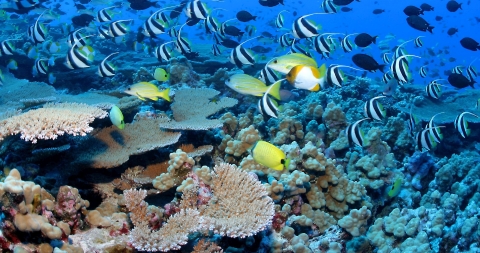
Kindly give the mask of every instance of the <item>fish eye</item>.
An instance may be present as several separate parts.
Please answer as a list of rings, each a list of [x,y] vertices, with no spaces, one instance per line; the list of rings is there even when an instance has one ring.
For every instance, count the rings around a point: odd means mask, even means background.
[[[273,63],[277,64],[278,62],[279,61],[275,59],[273,62]]]
[[[168,75],[165,75],[166,78]]]
[[[128,89],[127,87],[127,90],[131,90],[130,86]]]
[[[285,164],[285,160],[283,159],[281,159],[280,162],[281,164]]]

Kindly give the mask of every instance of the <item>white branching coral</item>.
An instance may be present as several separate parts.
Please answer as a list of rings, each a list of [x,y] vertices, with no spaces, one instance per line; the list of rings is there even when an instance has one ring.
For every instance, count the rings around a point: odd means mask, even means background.
[[[213,196],[208,206],[204,211],[203,215],[210,217],[215,233],[232,237],[244,237],[253,235],[262,230],[267,226],[271,224],[274,213],[274,207],[273,200],[269,197],[266,188],[252,175],[239,169],[234,165],[223,163],[214,167],[213,178],[213,182],[211,188],[213,192]]]
[[[85,135],[94,129],[88,125],[96,118],[106,118],[107,112],[96,107],[85,104],[73,103],[48,103],[42,108],[28,111],[28,112],[0,121],[0,140],[2,140],[8,135],[12,135],[21,134],[20,138],[33,143],[36,143],[38,139],[55,139],[59,136],[64,134],[77,135]]]
[[[226,164],[219,164],[213,170],[211,187],[213,195],[208,204],[200,207],[199,210],[188,207],[171,217],[159,230],[153,231],[148,225],[147,203],[143,200],[146,196],[146,190],[124,190],[126,206],[131,213],[130,217],[135,227],[130,234],[130,242],[136,249],[144,251],[160,251],[177,250],[188,241],[188,234],[195,232],[209,229],[222,236],[241,237],[251,236],[264,229],[271,224],[274,213],[274,205],[265,188],[254,176],[239,169],[234,165]]]

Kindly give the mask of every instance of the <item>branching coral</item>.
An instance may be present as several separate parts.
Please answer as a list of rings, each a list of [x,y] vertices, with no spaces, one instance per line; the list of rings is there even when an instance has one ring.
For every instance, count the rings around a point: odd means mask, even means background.
[[[171,249],[178,249],[188,241],[187,235],[196,231],[212,229],[215,233],[232,237],[242,237],[250,236],[262,230],[271,223],[274,212],[273,202],[267,195],[267,191],[258,180],[251,175],[229,164],[219,164],[213,170],[211,187],[213,195],[208,204],[199,206],[197,211],[193,202],[184,203],[183,207],[190,207],[181,210],[170,218],[159,230],[153,230],[148,226],[147,203],[143,200],[146,196],[146,190],[128,190],[124,191],[126,205],[131,213],[131,219],[135,226],[130,235],[130,241],[138,250],[159,251],[167,251]]]

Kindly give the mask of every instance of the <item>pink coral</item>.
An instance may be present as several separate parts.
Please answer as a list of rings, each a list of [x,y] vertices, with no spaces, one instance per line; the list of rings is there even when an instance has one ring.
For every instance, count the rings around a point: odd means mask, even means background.
[[[57,197],[57,201],[54,208],[55,213],[57,217],[60,217],[60,219],[68,224],[72,229],[76,229],[80,227],[83,223],[81,218],[82,214],[81,211],[86,207],[88,207],[88,202],[83,200],[78,192],[78,190],[69,186],[62,186],[59,190]]]

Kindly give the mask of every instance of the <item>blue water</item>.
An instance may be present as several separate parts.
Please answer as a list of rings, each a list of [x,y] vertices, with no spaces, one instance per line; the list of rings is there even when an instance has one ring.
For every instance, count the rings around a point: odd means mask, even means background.
[[[308,48],[319,64],[338,64],[356,67],[351,58],[354,54],[363,53],[371,56],[382,65],[382,54],[409,40],[403,48],[410,54],[422,58],[412,58],[408,64],[413,80],[405,87],[413,89],[399,88],[396,96],[380,100],[388,109],[388,117],[396,117],[396,124],[388,120],[362,124],[383,129],[385,145],[389,145],[394,157],[393,166],[387,168],[385,173],[375,179],[385,184],[375,189],[364,182],[370,180],[360,168],[350,165],[354,150],[362,158],[377,152],[352,145],[333,151],[329,146],[352,120],[361,120],[365,99],[378,95],[377,88],[348,86],[316,93],[297,89],[297,97],[281,102],[285,108],[295,111],[294,119],[299,121],[304,132],[313,132],[316,139],[323,139],[322,147],[326,157],[336,158],[338,164],[342,164],[350,182],[366,184],[366,193],[361,196],[362,202],[354,201],[341,216],[354,209],[360,209],[365,202],[371,214],[356,234],[336,226],[331,230],[318,232],[318,227],[287,222],[295,231],[296,236],[304,232],[311,240],[302,244],[311,244],[323,237],[342,245],[343,250],[334,251],[335,245],[329,245],[331,252],[389,252],[394,248],[399,252],[478,252],[480,243],[479,208],[474,203],[480,200],[479,188],[480,130],[478,122],[470,124],[471,137],[461,138],[450,116],[466,111],[478,113],[473,100],[461,105],[455,101],[463,96],[478,96],[478,86],[458,89],[444,81],[444,90],[449,92],[439,100],[428,100],[435,112],[421,109],[416,112],[426,117],[441,111],[446,111],[450,118],[445,121],[445,139],[436,150],[421,154],[412,138],[407,136],[406,126],[397,132],[398,125],[408,121],[407,108],[414,103],[417,95],[424,99],[423,89],[432,79],[446,79],[453,67],[462,66],[465,75],[467,65],[480,66],[480,50],[476,52],[465,49],[460,43],[461,38],[470,37],[479,42],[480,1],[464,0],[460,10],[453,12],[446,10],[447,0],[426,0],[435,10],[420,15],[434,28],[433,33],[418,31],[408,25],[403,10],[408,5],[420,6],[421,1],[407,0],[362,0],[349,4],[350,11],[344,12],[338,6],[338,13],[312,16],[306,18],[322,26],[318,33],[340,33],[334,36],[337,47],[329,59],[324,59],[312,48]],[[63,66],[68,49],[65,42],[67,34],[61,33],[61,28],[79,14],[73,0],[49,0],[36,7],[66,13],[49,22],[41,21],[50,31],[45,39],[61,43],[62,49],[54,54],[56,66],[50,66],[48,72],[57,77],[56,83],[50,82],[49,88],[75,102],[99,103],[111,101],[92,101],[81,96],[95,96],[89,90],[104,92],[115,101],[129,96],[123,91],[137,80],[143,71],[153,72],[158,65],[168,70],[179,62],[157,62],[152,51],[155,47],[172,40],[166,32],[153,39],[143,38],[150,51],[143,50],[133,53],[132,45],[137,39],[146,18],[158,9],[177,5],[178,1],[164,0],[145,10],[131,10],[127,1],[82,4],[94,13],[106,7],[116,5],[114,20],[130,20],[125,42],[115,43],[110,39],[103,40],[97,36],[98,21],[92,21],[85,34],[96,35],[91,38],[95,56],[88,69],[69,70]],[[1,175],[2,182],[12,168],[18,168],[24,181],[34,181],[56,196],[59,185],[71,185],[80,189],[82,197],[92,203],[90,211],[100,204],[104,195],[93,190],[95,184],[104,183],[110,184],[128,168],[165,162],[180,144],[214,145],[214,155],[206,154],[198,164],[213,167],[216,157],[240,165],[247,152],[235,158],[219,148],[227,133],[235,136],[240,130],[229,132],[225,125],[221,128],[204,131],[180,131],[183,135],[177,144],[144,152],[137,152],[130,160],[99,172],[72,153],[60,153],[47,159],[34,156],[36,150],[67,145],[82,155],[88,155],[90,134],[85,137],[62,136],[55,140],[39,140],[38,144],[27,142],[15,136],[0,140],[0,167],[4,171]],[[19,100],[10,99],[8,94],[12,91],[14,98],[38,98],[27,84],[35,82],[49,83],[48,75],[31,74],[36,59],[48,59],[52,54],[44,51],[42,44],[32,45],[26,32],[39,16],[39,9],[34,8],[26,14],[18,14],[7,8],[6,16],[15,15],[29,22],[13,22],[11,18],[0,18],[2,25],[16,28],[0,33],[0,41],[16,38],[13,42],[16,48],[14,55],[0,55],[0,68],[3,72],[0,101],[0,120],[4,120],[4,112],[21,109],[25,112],[42,107],[42,102],[18,106]],[[322,13],[320,6],[323,1],[289,0],[274,7],[262,7],[257,0],[204,0],[209,9],[219,9],[210,13],[221,22],[234,18],[239,11],[246,10],[258,18],[248,22],[233,21],[228,23],[244,31],[248,25],[254,25],[257,30],[253,37],[269,32],[277,39],[290,30],[295,19],[313,13]],[[227,60],[232,49],[222,48],[222,55],[214,58],[209,49],[214,42],[212,35],[207,35],[202,20],[196,26],[184,26],[181,34],[192,42],[194,52],[201,47],[200,57],[189,58],[194,67],[175,74],[181,77],[194,71],[204,75],[193,81],[173,85],[169,82],[151,81],[162,89],[170,88],[174,90],[202,86],[197,80],[207,79],[221,67],[227,67],[229,76],[242,71],[255,76],[271,58],[288,54],[289,48],[280,49],[277,41],[265,44],[255,39],[245,44],[245,49],[259,45],[273,49],[268,53],[258,55],[259,59],[253,67],[237,68]],[[385,232],[390,248],[384,251],[369,236],[383,227],[374,225],[375,221],[392,215],[394,208],[403,209],[402,216],[423,218],[415,236],[424,232],[429,235],[421,248],[400,246],[409,236],[393,237],[391,232]],[[216,236],[207,237],[221,246],[225,252],[295,252],[287,241],[281,251],[273,251],[273,229],[269,227],[257,234],[253,241]],[[163,114],[172,116],[171,105],[161,99],[157,102],[143,101],[124,112],[126,123],[136,122],[137,113],[151,119]],[[341,124],[332,140],[325,119],[307,116],[307,108],[318,103],[324,110],[330,101],[336,101],[348,120],[335,118],[333,125]],[[220,91],[220,97],[231,96],[239,100],[239,105],[226,110],[241,118],[248,109],[256,115],[257,98],[236,93],[224,85],[223,76],[219,84],[206,84]],[[10,234],[1,236],[1,252],[12,252],[14,245],[43,242],[54,244],[38,231],[22,232],[10,230]],[[347,54],[342,50],[339,39],[354,33],[366,33],[378,37],[377,42],[365,48],[356,48]],[[279,119],[250,120],[266,141],[273,142],[282,122],[286,117],[280,112]],[[113,52],[121,52],[111,62],[121,64],[115,77],[103,78],[96,75],[96,69],[105,56]],[[281,172],[288,176],[294,169],[310,174],[310,181],[296,183],[308,191],[322,173],[309,171],[303,163],[307,159],[306,155],[291,159],[297,159],[296,168]],[[0,226],[7,229],[18,210],[5,198],[0,201]],[[346,69],[350,77],[369,77],[371,86],[379,87],[383,73],[379,71],[373,73]],[[149,204],[162,206],[173,199],[175,192],[171,191],[147,200]],[[438,211],[444,216],[440,236],[430,231],[431,222]],[[400,174],[403,181],[402,190],[398,197],[387,194]],[[280,181],[280,174],[270,170],[269,180],[263,171],[255,171],[263,184],[271,181],[274,177]],[[108,118],[91,123],[95,133],[112,125]],[[284,196],[275,202],[281,206],[286,204],[299,205],[298,199]],[[275,146],[291,144],[293,139],[299,142],[298,155],[306,144],[302,139],[291,133],[293,138]],[[280,30],[272,24],[283,9],[284,27]],[[27,58],[27,45],[38,48],[40,56]],[[197,235],[181,250],[188,253],[201,236]],[[211,58],[219,61],[218,65],[209,69],[202,62]],[[448,205],[449,193],[460,195],[458,202]],[[186,22],[187,16],[182,12],[176,22],[177,28]],[[427,78],[420,78],[419,68],[426,65],[428,71]],[[18,62],[18,69],[8,69],[7,65],[12,59]],[[403,134],[410,141],[406,144],[394,141]],[[300,203],[309,202],[303,191],[293,195],[302,197]],[[422,47],[415,47],[413,41],[421,35]],[[0,5],[3,9],[14,0],[1,0]],[[428,208],[427,215],[419,215],[418,207]],[[120,132],[112,131],[110,138],[121,139]],[[14,82],[22,83],[23,91],[14,89]],[[460,232],[466,224],[470,221],[471,231]],[[446,33],[451,28],[457,28],[458,32],[451,36]],[[245,35],[241,38],[230,38],[242,42],[251,37]],[[378,44],[388,45],[388,50],[380,50]],[[133,187],[153,189],[151,184]],[[326,252],[326,245],[313,252]],[[380,14],[372,14],[375,9],[385,10]],[[435,190],[439,190],[440,197],[432,197]],[[291,86],[283,84],[282,89],[292,90]],[[417,131],[427,123],[417,123]],[[301,40],[305,48],[312,43]],[[123,189],[117,188],[112,194],[119,194]],[[177,186],[187,176],[181,175]],[[211,117],[220,118],[224,111]],[[174,52],[173,57],[180,57],[180,53]],[[351,36],[349,41],[353,44],[355,36]],[[385,140],[385,132],[392,138]],[[322,207],[322,211],[329,212],[328,208]],[[64,243],[69,244],[64,234]],[[341,219],[335,216],[335,223]],[[288,187],[284,180],[285,192]]]

